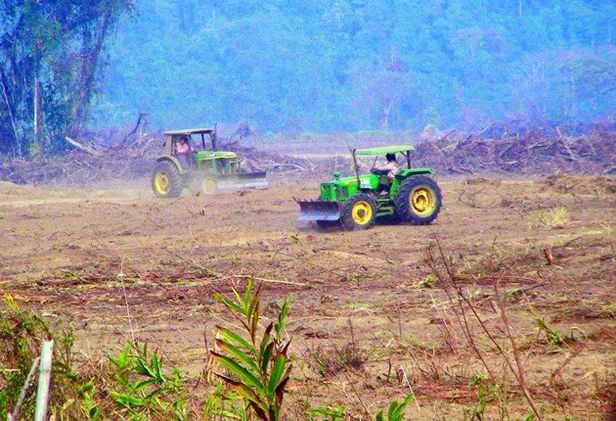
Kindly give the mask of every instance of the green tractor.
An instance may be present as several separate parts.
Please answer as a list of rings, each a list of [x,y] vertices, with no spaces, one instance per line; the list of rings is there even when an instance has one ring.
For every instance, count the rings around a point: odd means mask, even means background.
[[[314,221],[321,229],[341,225],[345,230],[367,229],[374,225],[377,218],[420,225],[430,224],[439,214],[442,203],[441,189],[431,176],[435,173],[430,168],[411,168],[410,152],[415,148],[408,146],[391,146],[356,150],[352,150],[355,175],[343,178],[339,172],[334,173],[335,180],[321,183],[319,200],[309,201],[297,201],[300,207],[299,221]],[[373,169],[369,174],[359,174],[358,156],[373,156],[377,160],[382,154],[394,158],[390,161],[395,162],[396,154],[402,154],[406,160],[406,168],[395,166],[395,171]]]
[[[184,187],[190,187],[194,193],[214,193],[225,190],[267,187],[266,172],[249,173],[244,171],[235,152],[218,151],[218,142],[216,129],[205,128],[201,129],[176,130],[163,132],[165,140],[163,153],[157,160],[151,179],[152,188],[156,197],[169,198],[180,196]]]

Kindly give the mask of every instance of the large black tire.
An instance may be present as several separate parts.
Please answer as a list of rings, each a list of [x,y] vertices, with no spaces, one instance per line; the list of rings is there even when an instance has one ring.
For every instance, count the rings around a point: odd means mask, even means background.
[[[370,195],[363,193],[359,193],[346,201],[343,205],[341,211],[341,221],[342,225],[345,230],[363,230],[368,229],[374,225],[378,208],[376,202]]]
[[[181,195],[183,187],[183,180],[178,168],[172,161],[164,160],[157,163],[151,178],[152,189],[155,195],[160,198],[171,198],[178,197]]]
[[[398,190],[395,200],[395,205],[396,213],[401,217],[403,221],[416,225],[426,225],[431,223],[439,214],[442,204],[442,198],[441,191],[437,183],[431,177],[420,175],[418,176],[412,176],[404,181]]]

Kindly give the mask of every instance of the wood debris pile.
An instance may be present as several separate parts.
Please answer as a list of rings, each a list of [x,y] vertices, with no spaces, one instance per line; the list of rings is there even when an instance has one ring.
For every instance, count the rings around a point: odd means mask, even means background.
[[[145,134],[133,142],[107,147],[97,142],[84,142],[66,138],[72,149],[65,156],[49,157],[36,157],[30,160],[16,159],[0,162],[0,179],[18,184],[45,184],[58,181],[85,186],[102,181],[116,179],[135,179],[149,177],[162,150],[163,141],[161,137],[153,137]],[[238,141],[221,143],[221,149],[236,152],[242,160],[242,165],[249,171],[260,169],[270,172],[296,172],[314,169],[306,159],[259,151],[255,148],[243,146]]]
[[[470,174],[484,172],[530,174],[545,174],[557,172],[587,174],[612,173],[616,171],[616,131],[595,131],[590,134],[576,137],[565,137],[557,129],[555,134],[547,135],[541,131],[531,132],[523,136],[509,137],[498,139],[492,139],[474,135],[456,139],[447,137],[436,140],[423,141],[417,144],[412,156],[414,165],[424,165],[438,169],[441,173],[454,174]]]
[[[505,131],[485,130],[478,134],[464,135],[452,131],[440,138],[419,141],[411,157],[413,166],[425,166],[433,168],[441,174],[464,174],[489,173],[538,175],[555,173],[588,174],[616,174],[616,127],[593,127],[587,134],[563,135],[558,127],[547,130],[509,132]],[[19,184],[42,184],[61,181],[73,184],[84,185],[112,179],[136,179],[148,177],[163,146],[162,136],[139,133],[135,129],[129,134],[119,138],[116,142],[108,143],[100,139],[87,142],[67,138],[68,154],[57,157],[36,157],[28,161],[16,159],[0,162],[0,179]],[[269,173],[299,174],[321,179],[337,170],[347,175],[353,172],[352,158],[336,156],[317,159],[279,153],[264,152],[256,148],[243,145],[240,139],[221,139],[221,149],[237,152],[247,170],[265,170]]]

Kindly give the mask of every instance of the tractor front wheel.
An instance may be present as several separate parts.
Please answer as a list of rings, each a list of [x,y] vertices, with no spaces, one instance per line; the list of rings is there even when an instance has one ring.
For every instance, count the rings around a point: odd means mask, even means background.
[[[398,190],[395,200],[396,213],[401,217],[403,221],[411,223],[415,225],[426,225],[431,223],[439,214],[442,204],[442,198],[440,189],[438,185],[431,177],[421,176],[411,176],[403,182]]]
[[[218,192],[218,185],[215,178],[206,176],[202,179],[201,184],[201,190],[203,193],[210,194],[214,194]]]
[[[164,161],[158,162],[154,170],[152,177],[152,188],[155,196],[162,198],[168,198],[179,197],[181,194],[183,186],[183,180],[176,165],[172,162],[165,159]]]
[[[370,196],[363,193],[359,193],[345,202],[341,210],[341,220],[343,228],[347,230],[363,230],[372,227],[375,223],[377,209],[377,205],[374,199]]]

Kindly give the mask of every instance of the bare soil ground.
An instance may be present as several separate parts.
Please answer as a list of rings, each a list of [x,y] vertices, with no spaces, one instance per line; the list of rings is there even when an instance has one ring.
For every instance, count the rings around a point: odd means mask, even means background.
[[[483,320],[512,360],[493,286],[505,297],[508,316],[524,364],[529,390],[546,419],[599,420],[613,411],[616,387],[616,181],[611,177],[557,177],[529,180],[484,178],[440,179],[445,203],[438,221],[431,226],[380,225],[363,232],[319,232],[295,221],[299,210],[292,197],[315,197],[318,186],[287,183],[264,190],[162,200],[153,198],[146,183],[107,185],[100,189],[52,189],[0,183],[0,291],[12,294],[25,307],[41,311],[53,325],[74,327],[81,359],[99,359],[120,349],[130,334],[159,348],[171,361],[197,379],[205,366],[204,330],[210,335],[215,324],[230,323],[210,294],[243,286],[248,275],[262,282],[265,316],[271,316],[284,296],[294,294],[288,332],[296,361],[287,404],[288,419],[303,419],[307,407],[344,406],[347,419],[367,419],[394,398],[402,398],[412,388],[418,399],[408,410],[409,419],[468,420],[479,403],[477,390],[469,384],[476,373],[486,373],[458,323],[460,315],[455,300],[450,301],[426,258],[427,249],[438,240],[450,266]],[[497,400],[505,397],[511,420],[531,413],[501,355],[475,322],[469,326],[492,371],[512,388],[491,400],[483,419],[501,419]],[[554,344],[530,313],[530,308],[564,339],[564,344]],[[550,221],[551,210],[563,207],[565,215]]]

